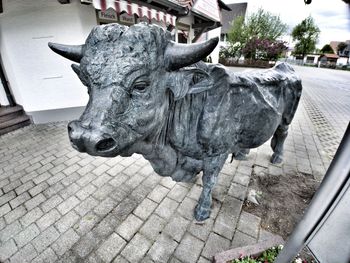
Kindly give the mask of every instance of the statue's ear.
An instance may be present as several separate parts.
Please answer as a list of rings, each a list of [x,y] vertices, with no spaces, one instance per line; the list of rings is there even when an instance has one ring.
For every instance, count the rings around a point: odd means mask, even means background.
[[[208,73],[198,68],[183,68],[183,69],[169,73],[167,84],[168,88],[171,90],[174,95],[175,100],[178,100],[184,97],[188,94],[193,94],[202,92],[211,89],[213,86],[213,81]]]

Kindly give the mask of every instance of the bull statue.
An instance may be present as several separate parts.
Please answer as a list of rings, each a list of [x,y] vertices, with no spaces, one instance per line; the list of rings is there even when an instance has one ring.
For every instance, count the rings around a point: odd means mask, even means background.
[[[176,181],[191,181],[202,171],[203,189],[194,213],[196,220],[201,221],[209,218],[212,199],[211,194],[220,172],[229,154],[239,155],[263,144],[272,137],[271,144],[273,151],[271,162],[278,163],[282,161],[282,152],[288,129],[297,108],[302,89],[301,82],[289,65],[282,63],[269,70],[245,73],[231,73],[220,65],[206,64],[200,61],[210,54],[219,42],[217,38],[195,44],[178,44],[172,41],[170,33],[158,26],[141,23],[129,27],[116,24],[111,24],[94,27],[83,45],[66,45],[49,43],[49,47],[55,52],[79,64],[73,64],[72,68],[86,87],[89,95],[89,101],[80,119],[72,121],[68,124],[68,133],[73,148],[91,155],[107,157],[130,156],[134,153],[142,154],[151,164],[156,173],[162,176],[169,176]]]

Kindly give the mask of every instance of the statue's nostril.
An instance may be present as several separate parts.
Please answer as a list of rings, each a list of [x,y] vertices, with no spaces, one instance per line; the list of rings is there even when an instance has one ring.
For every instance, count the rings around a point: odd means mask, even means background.
[[[116,146],[116,141],[114,139],[110,138],[105,138],[107,139],[104,139],[100,141],[96,144],[96,150],[99,151],[106,151],[111,149]]]

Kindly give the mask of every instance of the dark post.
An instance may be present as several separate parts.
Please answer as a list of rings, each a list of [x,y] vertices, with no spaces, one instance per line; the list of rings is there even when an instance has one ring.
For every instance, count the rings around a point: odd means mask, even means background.
[[[16,106],[16,103],[12,95],[7,81],[2,67],[2,63],[1,56],[0,57],[0,78],[6,94],[8,101],[11,107],[12,106]],[[1,0],[0,2],[1,4]]]
[[[349,124],[334,158],[320,186],[310,204],[303,217],[295,228],[284,248],[276,259],[275,263],[284,263],[291,262],[301,249],[311,241],[314,235],[327,217],[334,207],[334,203],[338,201],[342,194],[343,190],[350,179],[350,164],[349,160],[350,152],[350,124]],[[350,258],[344,258],[344,262],[349,262]],[[344,235],[348,235],[348,233],[344,233]],[[330,251],[330,253],[334,253],[334,251]]]

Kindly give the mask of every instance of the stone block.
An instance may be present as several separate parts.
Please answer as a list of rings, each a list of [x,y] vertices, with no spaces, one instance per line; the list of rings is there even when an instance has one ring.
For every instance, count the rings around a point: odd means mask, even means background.
[[[120,254],[129,262],[141,262],[144,256],[151,246],[152,242],[145,237],[140,234],[137,233],[130,241]]]
[[[145,220],[150,216],[157,206],[158,204],[151,200],[147,198],[143,200],[134,211],[133,213],[140,218],[144,220]]]
[[[104,262],[110,262],[122,249],[126,244],[126,241],[117,234],[113,233],[106,241],[102,243],[102,245],[98,248],[96,252],[101,258]]]
[[[227,239],[218,235],[215,233],[211,233],[208,239],[202,252],[202,255],[206,258],[211,260],[215,254],[226,250],[230,247],[230,240]]]
[[[186,234],[177,248],[174,254],[176,258],[178,258],[181,262],[185,263],[189,263],[196,262],[198,259],[204,246],[204,242],[189,234]]]
[[[126,219],[126,220],[122,222],[116,230],[116,232],[126,240],[130,240],[133,236],[136,233],[143,223],[143,221],[134,215],[132,214],[130,214]]]
[[[40,232],[39,228],[34,224],[32,224],[15,236],[14,238],[18,247],[22,247],[32,240],[41,233]]]
[[[153,245],[149,251],[147,255],[154,261],[157,262],[167,262],[175,250],[178,245],[179,244],[170,237],[166,235],[162,234],[156,241]]]
[[[51,246],[58,256],[61,256],[67,251],[79,240],[79,236],[73,229],[69,229],[69,230],[60,236],[55,243],[54,242]]]

